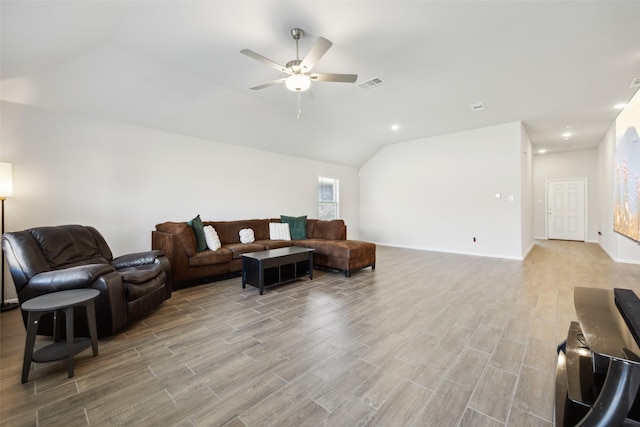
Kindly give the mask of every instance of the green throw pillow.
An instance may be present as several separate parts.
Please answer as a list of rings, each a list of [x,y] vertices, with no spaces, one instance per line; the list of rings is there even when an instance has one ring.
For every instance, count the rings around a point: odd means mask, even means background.
[[[207,248],[206,240],[204,232],[204,226],[199,215],[195,217],[195,218],[188,222],[188,224],[192,229],[195,235],[196,241],[196,251],[199,252],[206,250]]]
[[[290,234],[292,240],[297,240],[306,239],[306,222],[307,216],[293,217],[281,215],[281,223],[289,223]]]

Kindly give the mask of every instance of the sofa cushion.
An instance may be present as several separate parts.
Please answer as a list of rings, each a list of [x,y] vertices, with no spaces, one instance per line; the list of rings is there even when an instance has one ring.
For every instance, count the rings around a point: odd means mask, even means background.
[[[345,228],[343,220],[319,220],[315,222],[313,238],[315,239],[338,240],[342,240],[346,239],[344,228]]]
[[[294,246],[293,245],[293,241],[289,240],[261,240],[259,241],[253,242],[257,244],[263,245],[265,250],[275,249]]]
[[[246,244],[251,243],[255,241],[255,237],[254,232],[251,228],[244,228],[239,231],[239,238],[241,243]]]
[[[269,239],[269,220],[265,219],[254,219],[250,220],[228,221],[205,221],[204,225],[212,225],[215,229],[223,246],[227,244],[239,243],[239,230],[246,228],[251,228],[254,232],[255,240],[264,240]]]
[[[30,229],[29,232],[38,243],[43,254],[47,261],[53,269],[78,265],[94,263],[109,263],[100,248],[96,239],[88,227],[77,225],[68,225],[64,226],[59,226],[41,227]]]
[[[289,224],[289,228],[291,237],[294,240],[306,239],[306,222],[307,216],[293,217],[281,215],[281,222]]]
[[[205,236],[206,243],[208,248],[213,251],[220,249],[221,243],[219,237],[215,229],[210,225],[206,225],[203,229]]]
[[[190,267],[207,266],[217,264],[229,263],[232,259],[232,252],[225,248],[221,248],[215,251],[209,250],[197,253],[193,256],[189,257],[188,263]]]
[[[316,253],[336,258],[356,258],[375,253],[376,249],[376,245],[370,242],[351,240],[336,240],[314,239],[307,239],[307,240],[296,242],[296,246],[300,246],[314,249],[315,253]]]
[[[314,235],[315,227],[315,223],[319,221],[320,220],[314,219],[310,219],[308,218],[306,222],[306,237],[311,239]]]
[[[270,240],[291,240],[290,228],[288,223],[269,223],[270,233]]]
[[[223,249],[227,249],[231,251],[233,255],[233,259],[240,259],[242,254],[246,253],[264,251],[265,247],[262,245],[255,243],[246,243],[248,244],[237,243],[225,245],[224,244]]]
[[[206,240],[203,228],[205,228],[200,218],[200,215],[198,215],[187,223],[192,229],[194,233],[196,242],[196,251],[199,252],[206,250],[207,248]]]

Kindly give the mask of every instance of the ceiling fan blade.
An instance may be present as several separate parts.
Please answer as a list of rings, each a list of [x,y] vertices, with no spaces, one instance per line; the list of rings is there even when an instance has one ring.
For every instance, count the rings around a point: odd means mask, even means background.
[[[319,37],[309,52],[302,61],[300,65],[303,72],[309,72],[332,45],[332,42],[323,37]]]
[[[315,73],[310,75],[311,80],[316,81],[341,82],[350,83],[354,83],[357,79],[357,74],[339,74],[319,73]]]
[[[263,56],[248,49],[244,49],[239,52],[260,62],[273,68],[284,73],[291,74],[291,71],[284,66],[277,63]]]
[[[286,78],[282,78],[270,82],[264,83],[264,84],[249,88],[252,90],[258,90],[266,88],[272,86],[282,83],[286,82]]]

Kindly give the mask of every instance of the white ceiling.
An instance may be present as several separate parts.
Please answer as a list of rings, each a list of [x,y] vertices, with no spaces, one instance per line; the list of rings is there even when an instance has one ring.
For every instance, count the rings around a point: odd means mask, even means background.
[[[596,147],[618,113],[612,106],[629,100],[638,88],[629,88],[633,79],[640,76],[640,1],[468,1],[122,1],[1,1],[1,100],[132,124],[196,137],[358,167],[386,144],[522,120],[535,147],[562,150]],[[304,93],[301,117],[297,120],[296,95],[280,85],[253,92],[249,88],[285,75],[239,53],[245,47],[283,64],[295,58],[295,44],[288,31],[297,26],[307,33],[299,45],[303,57],[320,35],[332,41],[334,45],[316,65],[314,72],[359,74],[357,84],[313,82],[313,99]],[[365,91],[358,84],[377,75],[387,83]],[[561,125],[579,125],[568,143],[561,139]],[[485,103],[486,110],[472,112],[470,104]],[[389,129],[394,122],[401,126],[396,132]]]

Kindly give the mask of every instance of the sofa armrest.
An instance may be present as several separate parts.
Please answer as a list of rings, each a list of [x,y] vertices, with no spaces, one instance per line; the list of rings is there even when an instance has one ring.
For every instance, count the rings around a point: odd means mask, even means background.
[[[153,229],[152,234],[152,249],[157,250],[162,250],[169,262],[172,281],[174,283],[179,283],[190,279],[191,275],[189,271],[189,255],[181,241],[178,235]]]
[[[121,276],[114,270],[99,277],[90,287],[99,291],[101,295],[95,301],[96,318],[101,319],[98,323],[98,333],[99,337],[110,336],[125,329],[128,323],[127,304],[124,297],[125,293],[124,285]]]
[[[37,274],[29,281],[28,286],[35,291],[46,293],[71,289],[85,288],[90,286],[99,276],[106,274],[115,270],[113,266],[106,264],[88,264],[64,269],[49,271]]]
[[[111,265],[112,265],[118,270],[126,268],[149,264],[153,264],[156,260],[156,259],[165,255],[162,250],[154,250],[142,252],[123,255],[115,258],[111,261]]]

